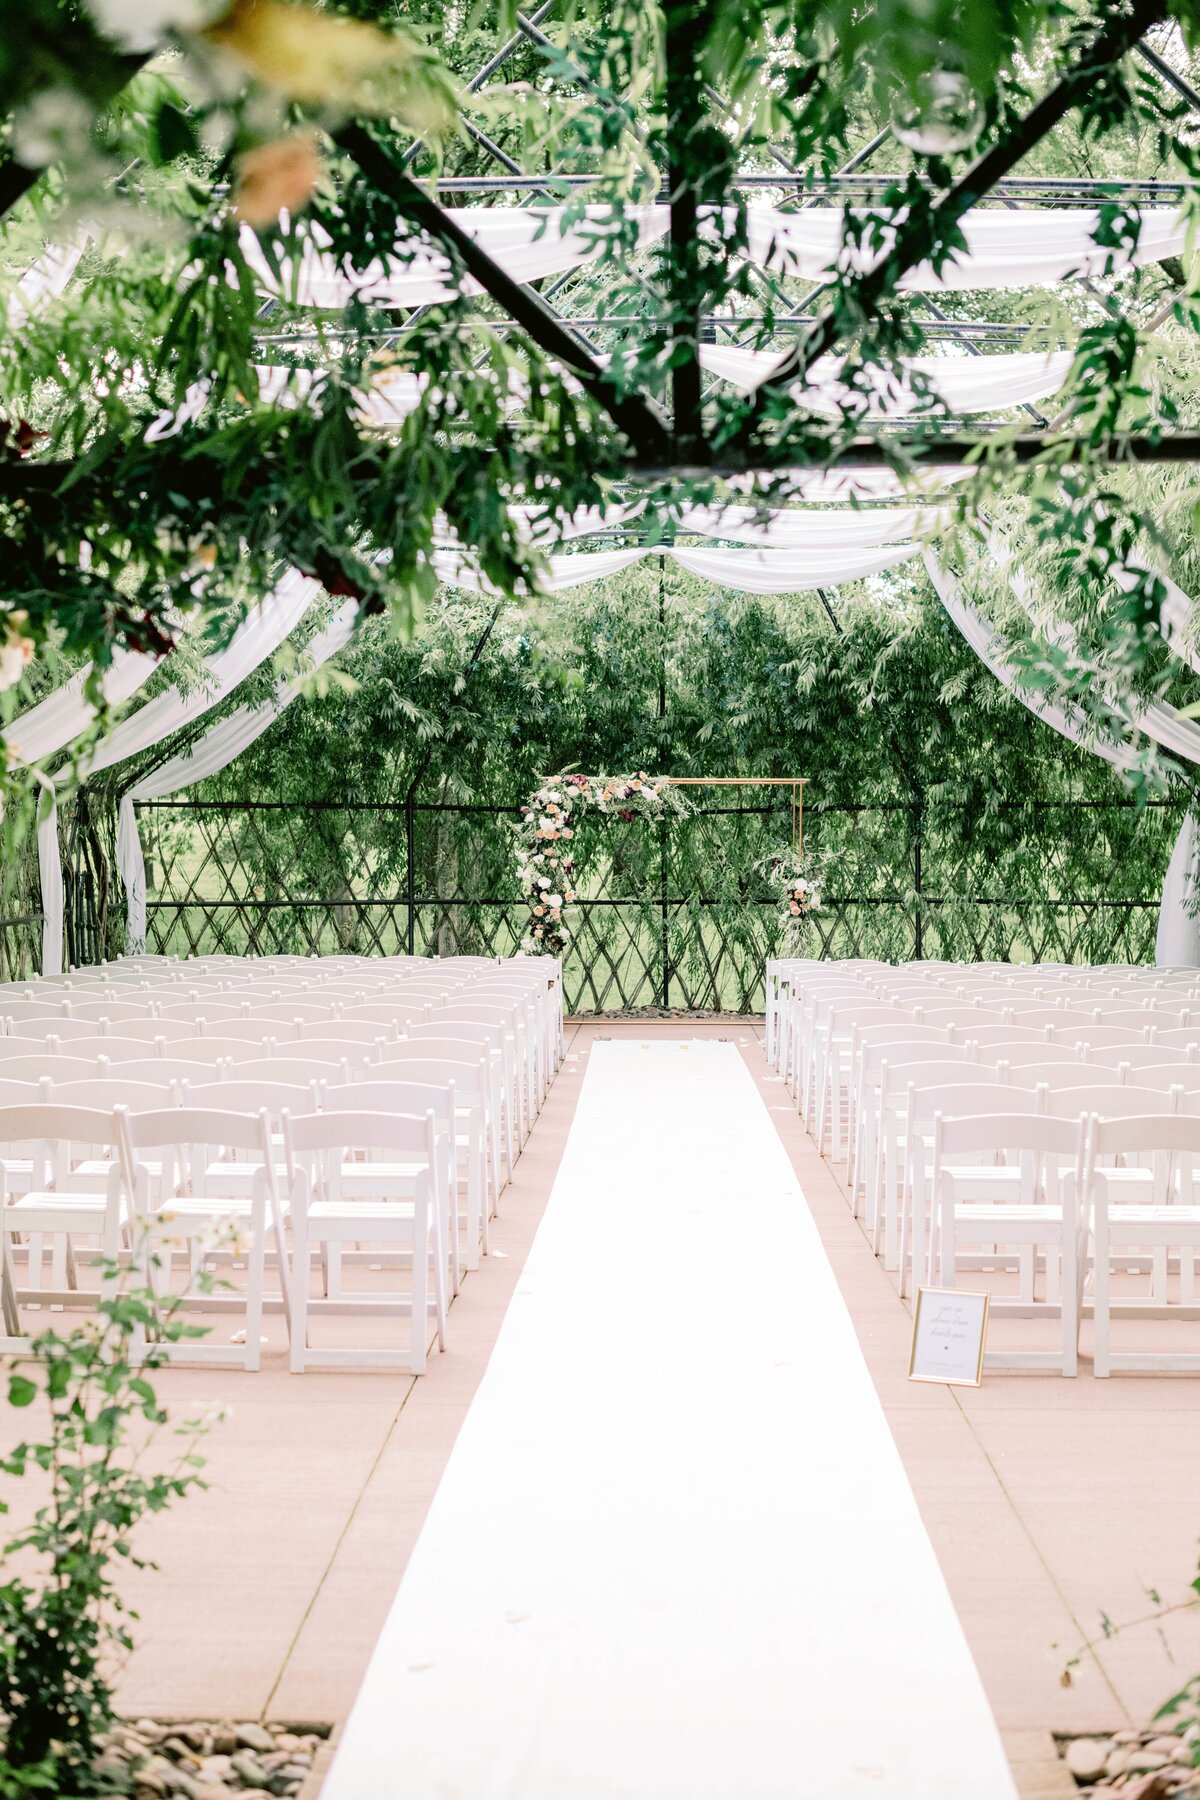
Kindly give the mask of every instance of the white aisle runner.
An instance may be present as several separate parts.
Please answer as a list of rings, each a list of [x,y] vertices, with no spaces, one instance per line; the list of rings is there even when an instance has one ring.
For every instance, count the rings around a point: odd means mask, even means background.
[[[481,1386],[467,1416],[343,1736],[322,1800],[936,1800],[1016,1800],[995,1724],[816,1229],[767,1111],[733,1044],[598,1042],[552,1196]]]

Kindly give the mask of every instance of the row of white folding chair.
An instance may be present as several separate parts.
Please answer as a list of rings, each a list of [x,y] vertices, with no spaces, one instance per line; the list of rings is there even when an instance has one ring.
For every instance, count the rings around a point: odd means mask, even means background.
[[[1062,1094],[1076,1098],[1101,1088],[1131,1090],[1125,1072],[1077,1063],[1040,1065],[972,1062],[965,1046],[908,1040],[864,1047],[861,1068],[858,1160],[852,1192],[855,1211],[860,1191],[865,1201],[865,1222],[877,1254],[882,1252],[887,1267],[895,1269],[900,1261],[899,1227],[909,1175],[907,1134],[910,1105],[914,1094],[935,1093],[947,1084],[1018,1088],[1028,1093],[1044,1092],[1053,1111],[1059,1104],[1048,1096]],[[1178,1091],[1175,1084],[1167,1083],[1165,1092]]]
[[[0,1108],[0,1134],[37,1129],[52,1143],[92,1155],[98,1146],[104,1151],[99,1163],[76,1157],[78,1176],[0,1207],[5,1324],[11,1347],[24,1339],[12,1246],[14,1235],[48,1229],[100,1236],[106,1268],[116,1267],[126,1222],[123,1196],[132,1195],[132,1215],[146,1242],[143,1272],[150,1281],[162,1278],[163,1244],[188,1243],[193,1274],[213,1248],[212,1235],[234,1218],[241,1227],[239,1250],[247,1270],[245,1294],[229,1296],[228,1304],[245,1310],[245,1368],[258,1368],[267,1227],[273,1230],[281,1275],[282,1303],[291,1323],[291,1288],[308,1285],[308,1245],[313,1239],[339,1242],[370,1236],[386,1242],[407,1241],[412,1249],[413,1296],[391,1310],[412,1310],[412,1351],[401,1359],[391,1351],[304,1354],[305,1335],[293,1336],[293,1369],[311,1360],[425,1368],[426,1283],[432,1259],[433,1306],[440,1342],[444,1348],[446,1268],[444,1207],[435,1189],[449,1193],[448,1120],[442,1149],[434,1152],[434,1115],[364,1114],[359,1107],[328,1122],[320,1139],[327,1148],[343,1145],[336,1195],[320,1192],[314,1226],[295,1212],[309,1204],[311,1171],[297,1166],[296,1145],[307,1146],[314,1109],[282,1112],[296,1261],[289,1271],[276,1178],[279,1171],[266,1108],[256,1115],[228,1108],[227,1100],[248,1098],[230,1089],[219,1110],[175,1105],[131,1111],[54,1103]],[[363,1187],[362,1169],[371,1168],[372,1204],[345,1203],[342,1167]],[[225,1345],[186,1342],[171,1349],[189,1360],[229,1360]],[[350,1160],[363,1146],[409,1157],[404,1165],[361,1164]],[[363,1302],[340,1298],[337,1310],[379,1310],[378,1294]],[[176,1171],[175,1192],[165,1192],[161,1173],[168,1165]],[[330,1095],[330,1111],[339,1113],[339,1096]],[[404,1204],[395,1205],[395,1189],[403,1189]],[[440,1158],[444,1180],[435,1179]]]
[[[1176,1089],[1163,1093],[1125,1086],[1118,1080],[1096,1080],[1053,1092],[1043,1086],[1033,1090],[999,1080],[997,1071],[988,1072],[997,1079],[982,1082],[968,1078],[957,1084],[942,1071],[940,1079],[927,1086],[919,1084],[926,1078],[918,1074],[908,1085],[901,1142],[897,1260],[902,1295],[908,1292],[909,1277],[921,1281],[926,1265],[927,1187],[932,1157],[934,1117],[1026,1112],[1073,1121],[1087,1113],[1111,1118],[1178,1114],[1182,1097]],[[996,1188],[1011,1185],[1012,1175],[999,1168],[973,1170],[970,1181],[988,1197]],[[1032,1262],[1026,1262],[1021,1285],[1024,1298],[1031,1298]],[[880,1201],[886,1210],[894,1204],[893,1195],[885,1190]]]
[[[1047,1291],[1046,1304],[1059,1303],[1062,1323],[1061,1366],[1063,1374],[1074,1375],[1085,1277],[1090,1263],[1093,1283],[1094,1372],[1103,1378],[1113,1369],[1199,1369],[1200,1352],[1112,1353],[1111,1323],[1114,1312],[1193,1317],[1200,1237],[1200,1120],[1156,1111],[1122,1117],[1034,1118],[1022,1114],[935,1118],[930,1192],[937,1224],[937,1277],[942,1286],[953,1286],[961,1245],[986,1246],[1002,1235],[1005,1242],[1057,1250],[1061,1265],[1056,1289]],[[1010,1194],[1000,1205],[960,1196],[961,1174],[953,1158],[1003,1157],[1022,1186],[1015,1203]],[[1113,1301],[1112,1268],[1144,1261],[1148,1249],[1153,1279],[1149,1296]],[[987,1362],[998,1367],[1055,1366],[1043,1353],[992,1351]],[[1122,1201],[1123,1179],[1134,1162],[1146,1198]],[[1177,1254],[1179,1301],[1167,1301],[1165,1273],[1170,1250]],[[1018,1310],[1032,1310],[1019,1299]],[[1013,1304],[1003,1298],[993,1307]]]

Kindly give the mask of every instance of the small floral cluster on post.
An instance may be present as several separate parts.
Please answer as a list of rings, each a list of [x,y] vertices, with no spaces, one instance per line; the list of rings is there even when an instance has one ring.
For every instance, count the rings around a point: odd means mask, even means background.
[[[802,850],[792,850],[784,854],[776,854],[769,859],[767,869],[773,890],[781,902],[780,924],[784,927],[784,946],[793,950],[804,940],[810,916],[821,908],[821,872],[814,866],[813,859]]]
[[[667,781],[657,780],[640,771],[632,775],[613,777],[570,774],[546,781],[522,808],[521,823],[515,827],[518,880],[531,905],[531,917],[522,948],[527,954],[562,956],[572,935],[564,919],[565,909],[576,901],[576,860],[574,842],[577,819],[589,809],[630,823],[638,816],[659,817],[667,810],[677,813],[687,810],[684,800]]]

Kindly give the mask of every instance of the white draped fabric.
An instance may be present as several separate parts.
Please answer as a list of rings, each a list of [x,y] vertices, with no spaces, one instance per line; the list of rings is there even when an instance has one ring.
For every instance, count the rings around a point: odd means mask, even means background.
[[[686,549],[669,544],[550,557],[545,592],[554,593],[607,578],[650,556],[667,556],[690,573],[735,591],[763,594],[787,594],[864,578],[914,557],[920,546],[910,542],[851,548],[810,547],[779,549]],[[435,551],[432,561],[440,582],[460,589],[499,596],[500,592],[455,551]]]
[[[1157,966],[1192,967],[1200,965],[1200,919],[1197,915],[1197,906],[1200,899],[1200,841],[1195,814],[1189,811],[1185,817],[1174,847],[1165,878],[1156,939],[1156,962]]]
[[[1140,710],[1132,713],[1125,708],[1117,708],[1132,731],[1139,731],[1184,760],[1200,765],[1200,726],[1168,704],[1149,703]],[[1051,642],[1068,650],[1075,644],[1075,635],[1072,628],[1051,616],[1045,617],[1045,607],[1039,608],[1031,593],[1031,585],[1023,570],[1011,566],[1011,552],[1000,536],[993,534],[989,541],[997,562],[1002,567],[1009,567],[1010,586],[1019,603],[1036,620]]]
[[[1028,690],[1021,684],[1018,671],[1008,662],[993,630],[963,598],[960,584],[928,549],[924,554],[925,565],[941,602],[961,634],[980,659],[1013,695],[1040,719],[1069,741],[1086,748],[1118,768],[1130,768],[1136,759],[1132,745],[1120,746],[1086,739],[1083,726],[1050,701]]]
[[[255,707],[244,706],[212,727],[198,742],[131,786],[121,798],[118,819],[118,864],[127,896],[128,915],[127,952],[137,953],[144,949],[146,920],[145,866],[134,807],[138,800],[166,798],[225,768],[264,732],[296,698],[308,673],[326,662],[349,641],[358,616],[358,603],[352,600],[345,603],[306,648],[307,671],[279,682],[275,696]]]
[[[1139,242],[1132,257],[1125,251],[1099,247],[1093,240],[1100,216],[1096,210],[1079,208],[977,209],[968,212],[960,224],[967,249],[947,262],[938,274],[929,263],[918,265],[900,277],[899,290],[928,292],[944,289],[1006,289],[1053,285],[1069,278],[1099,277],[1108,271],[1141,265],[1183,252],[1188,231],[1183,215],[1170,209],[1143,210]],[[837,259],[842,233],[842,209],[814,207],[786,214],[750,207],[749,249],[752,260],[812,281],[826,275]],[[864,272],[883,258],[888,248],[886,239],[881,250],[865,247],[851,253],[850,267]]]
[[[1077,207],[1002,210],[973,209],[961,224],[968,251],[950,260],[938,274],[926,263],[904,274],[900,290],[1029,288],[1105,273],[1179,254],[1185,246],[1186,224],[1171,208],[1143,211],[1140,240],[1133,254],[1096,245],[1097,211]],[[400,223],[396,242],[410,250],[356,271],[340,265],[313,234],[298,261],[277,266],[264,251],[254,231],[244,227],[241,240],[244,256],[265,290],[304,307],[340,310],[356,295],[378,305],[413,307],[443,301],[459,290],[447,256],[407,236]],[[446,209],[450,217],[513,279],[525,283],[582,266],[600,256],[611,215],[606,207],[590,206],[570,224],[564,207],[469,206]],[[837,261],[843,228],[842,208],[810,207],[794,213],[752,204],[747,208],[749,260],[808,281],[827,276]],[[662,239],[668,227],[668,208],[656,205],[633,208],[641,246]],[[869,269],[882,253],[865,247],[851,254],[851,267]],[[710,212],[701,219],[701,231],[720,238],[724,221]],[[479,285],[469,276],[461,283],[462,292],[479,293]]]
[[[1071,351],[966,356],[930,356],[905,359],[905,372],[925,378],[953,414],[992,413],[1042,399],[1059,391],[1074,361]],[[756,350],[724,345],[701,345],[700,358],[703,368],[747,392],[753,391],[779,363],[783,349]],[[826,357],[815,362],[804,385],[794,390],[811,410],[836,417],[852,395],[840,382],[843,359]],[[867,411],[870,417],[903,417],[913,412],[919,401],[910,383],[873,372]]]
[[[268,596],[248,613],[224,649],[207,660],[205,680],[188,694],[175,687],[159,695],[104,737],[85,761],[86,773],[93,774],[143,751],[209,711],[275,652],[294,628],[320,590],[320,584],[293,569],[287,572]]]
[[[341,310],[354,295],[383,306],[419,306],[444,301],[459,291],[448,257],[411,239],[411,253],[384,261],[377,260],[361,271],[345,270],[320,247],[315,231],[297,264],[284,263],[282,271],[266,256],[254,231],[242,228],[241,251],[266,290],[300,306]],[[600,256],[611,218],[610,208],[591,206],[572,224],[565,223],[565,208],[488,206],[447,209],[454,222],[515,280],[525,283],[576,268]],[[639,242],[645,246],[664,236],[669,221],[666,207],[655,205],[630,209],[638,224]],[[480,293],[480,286],[468,276],[460,286],[463,293]],[[405,241],[404,226],[398,225],[397,245]]]
[[[12,758],[27,764],[43,761],[61,752],[85,732],[96,715],[96,708],[84,697],[83,688],[93,669],[90,664],[39,703],[16,717],[3,733],[3,740]],[[100,682],[107,706],[116,708],[132,697],[162,661],[159,655],[118,649]]]
[[[104,738],[84,763],[85,773],[95,773],[149,748],[188,723],[203,716],[281,645],[320,589],[318,583],[290,570],[269,596],[246,616],[226,648],[207,662],[209,680],[186,695],[175,687],[158,696]],[[52,801],[42,809],[39,821],[39,861],[43,918],[43,974],[61,973],[63,944],[63,886],[56,809]],[[77,716],[83,720],[65,741],[70,743],[94,716],[94,710],[81,701],[72,710],[69,692],[83,677],[78,676],[44,704],[64,699],[55,717],[61,730],[61,720]],[[16,723],[19,744],[23,742],[19,719]]]

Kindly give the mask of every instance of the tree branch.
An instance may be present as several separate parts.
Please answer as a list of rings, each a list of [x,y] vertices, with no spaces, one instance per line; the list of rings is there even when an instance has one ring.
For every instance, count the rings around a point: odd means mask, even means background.
[[[334,141],[351,157],[375,188],[394,202],[400,215],[450,252],[542,350],[565,364],[629,439],[639,456],[663,457],[671,454],[670,424],[651,400],[637,394],[622,394],[606,372],[537,293],[513,280],[461,227],[400,168],[362,126],[352,123],[334,134]]]

